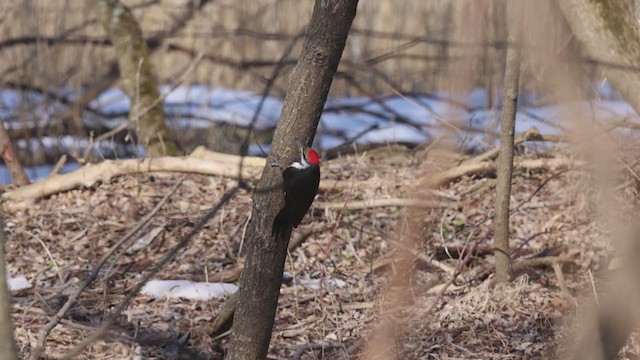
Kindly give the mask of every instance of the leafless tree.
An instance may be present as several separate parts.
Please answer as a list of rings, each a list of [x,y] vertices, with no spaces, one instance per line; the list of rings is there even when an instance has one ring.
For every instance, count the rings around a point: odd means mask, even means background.
[[[598,1],[576,0],[560,0],[559,4],[574,34],[593,61],[603,66],[606,77],[637,113],[640,113],[640,72],[636,70],[640,67],[640,39],[637,35],[640,31],[640,1],[628,1],[606,0]]]
[[[640,2],[608,0],[598,1],[574,0],[560,0],[559,5],[575,36],[592,61],[602,66],[604,75],[637,113],[640,113],[640,74],[637,70],[640,66],[640,39],[638,35],[640,28]],[[640,320],[637,304],[640,298],[640,289],[637,284],[640,270],[636,260],[640,253],[637,236],[638,228],[629,241],[630,245],[625,254],[631,261],[625,262],[624,266],[611,277],[606,285],[601,286],[599,305],[594,304],[591,312],[584,312],[578,322],[585,323],[584,330],[577,334],[576,346],[571,347],[571,354],[560,354],[558,358],[585,359],[615,359]]]
[[[148,49],[139,24],[131,10],[118,0],[100,0],[96,2],[98,16],[116,50],[123,88],[129,97],[131,104],[131,108],[129,118],[149,156],[172,155],[177,154],[177,147],[164,120],[163,106],[153,70]]]
[[[334,76],[345,45],[347,36],[356,12],[358,0],[316,0],[303,49],[298,62],[290,77],[290,83],[280,121],[277,126],[268,160],[253,197],[252,216],[247,235],[249,242],[245,268],[241,278],[239,303],[235,315],[228,359],[261,359],[266,357],[270,340],[287,250],[290,230],[280,240],[272,237],[271,226],[276,215],[284,204],[284,197],[282,191],[267,191],[263,190],[278,188],[282,181],[281,171],[268,165],[274,160],[284,164],[299,156],[294,140],[311,144]]]
[[[511,193],[511,186],[513,167],[514,140],[520,69],[520,46],[518,42],[522,39],[519,35],[522,21],[522,11],[519,5],[509,0],[507,13],[509,18],[508,42],[510,45],[507,51],[501,119],[500,151],[497,164],[496,207],[494,221],[494,227],[496,267],[496,275],[498,282],[507,282],[511,277],[511,264],[509,242],[509,205]]]

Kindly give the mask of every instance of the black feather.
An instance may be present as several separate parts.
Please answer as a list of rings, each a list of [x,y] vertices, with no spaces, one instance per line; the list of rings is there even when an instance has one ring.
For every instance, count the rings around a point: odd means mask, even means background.
[[[320,174],[320,169],[318,165],[312,165],[307,168],[301,170],[290,167],[283,171],[283,185],[285,196],[285,206],[277,215],[273,222],[272,231],[273,235],[281,235],[289,227],[296,228],[300,223],[313,202],[319,186]]]

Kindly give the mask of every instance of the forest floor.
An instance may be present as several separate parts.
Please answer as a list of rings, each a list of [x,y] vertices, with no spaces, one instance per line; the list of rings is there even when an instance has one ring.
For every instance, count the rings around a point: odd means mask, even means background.
[[[584,308],[582,300],[606,268],[613,242],[602,228],[602,216],[598,212],[592,178],[583,170],[515,170],[512,193],[511,238],[513,262],[553,255],[564,260],[561,279],[551,266],[528,267],[518,272],[512,284],[493,286],[493,224],[495,181],[491,173],[463,178],[430,192],[421,180],[442,168],[428,151],[407,152],[394,149],[332,160],[323,165],[323,179],[352,181],[353,187],[322,191],[311,213],[294,232],[293,239],[307,238],[290,252],[285,268],[293,281],[283,282],[269,356],[274,359],[330,359],[359,358],[367,351],[379,359],[505,359],[546,358],[554,355],[572,327],[572,318]],[[36,344],[39,330],[46,324],[104,254],[168,193],[169,199],[135,238],[154,231],[158,235],[149,243],[114,258],[83,293],[59,325],[50,332],[46,344],[46,358],[57,358],[90,334],[141,278],[236,182],[229,178],[192,174],[158,173],[118,177],[91,187],[68,191],[29,203],[10,201],[3,203],[8,240],[6,245],[10,275],[25,275],[32,288],[13,292],[13,316],[19,349],[25,357]],[[211,325],[225,299],[198,301],[183,299],[156,299],[138,294],[105,339],[97,341],[82,354],[81,359],[164,359],[199,355],[203,358],[221,358],[230,334],[211,334]],[[241,190],[175,259],[160,271],[158,278],[214,282],[237,282],[243,261],[239,254],[251,208],[250,192]],[[438,203],[435,208],[386,206],[353,209],[343,205],[371,199],[413,198],[426,200]],[[637,198],[635,186],[617,188],[633,209]],[[638,346],[626,346],[623,359],[640,353]],[[519,155],[518,159],[547,157],[543,155]],[[187,333],[189,337],[182,350],[178,345]],[[181,185],[171,195],[171,189],[181,180]],[[370,344],[367,339],[384,339]]]

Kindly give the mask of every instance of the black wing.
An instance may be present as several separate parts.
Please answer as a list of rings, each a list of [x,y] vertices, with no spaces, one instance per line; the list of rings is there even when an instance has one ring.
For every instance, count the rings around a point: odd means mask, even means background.
[[[320,176],[320,170],[319,166],[311,166],[306,169],[300,171],[290,168],[286,169],[283,174],[285,194],[285,209],[290,225],[294,228],[298,226],[313,202],[319,186]]]

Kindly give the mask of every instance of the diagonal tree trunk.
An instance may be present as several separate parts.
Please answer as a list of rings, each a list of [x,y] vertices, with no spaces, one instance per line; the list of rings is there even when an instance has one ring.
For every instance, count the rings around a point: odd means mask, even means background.
[[[274,158],[284,165],[299,156],[295,140],[311,145],[334,76],[345,45],[347,36],[356,12],[358,0],[316,0],[303,49],[298,62],[289,79],[289,86],[280,120],[277,126],[268,160],[253,196],[252,216],[247,237],[249,241],[246,263],[240,282],[240,300],[235,314],[228,359],[264,359],[267,355],[281,283],[290,231],[277,241],[271,234],[271,226],[276,215],[285,203],[282,191],[262,190],[278,188],[282,181],[281,170],[268,166]]]
[[[148,49],[139,24],[132,11],[118,0],[96,0],[98,15],[117,53],[122,85],[131,102],[130,121],[138,134],[141,144],[145,147],[148,156],[177,155],[177,147],[169,130],[164,121],[163,103],[159,101],[160,95],[153,71]]]
[[[602,65],[605,77],[630,105],[640,114],[640,41],[640,1],[600,0],[558,0],[560,7],[575,36],[579,41],[582,47],[595,63]],[[635,246],[626,250],[625,258],[632,260],[621,269],[615,272],[603,287],[601,299],[598,305],[593,307],[593,315],[586,312],[580,318],[587,323],[583,331],[578,331],[576,343],[570,354],[561,354],[558,358],[598,360],[603,359],[615,359],[633,331],[637,328],[640,316],[637,305],[640,300],[640,286],[638,281],[640,270],[637,259],[640,254],[639,239],[631,239]],[[634,231],[638,233],[637,227]]]
[[[640,115],[640,72],[636,69],[640,68],[640,2],[636,1],[604,0],[559,0],[559,4],[575,36],[591,58],[598,63],[604,64],[604,74],[616,89],[634,109]]]

